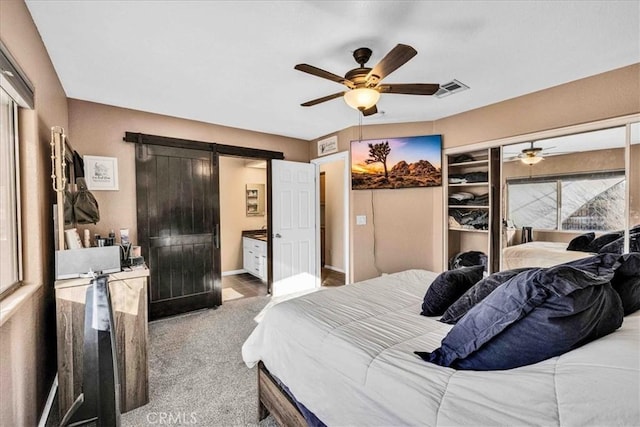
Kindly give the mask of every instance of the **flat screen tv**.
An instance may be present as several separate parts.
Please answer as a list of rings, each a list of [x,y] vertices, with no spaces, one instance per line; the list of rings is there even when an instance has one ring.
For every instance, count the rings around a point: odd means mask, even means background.
[[[441,160],[442,156],[442,140],[441,135],[418,136],[351,141],[351,174],[353,190],[374,189],[388,189],[441,186],[442,182]]]

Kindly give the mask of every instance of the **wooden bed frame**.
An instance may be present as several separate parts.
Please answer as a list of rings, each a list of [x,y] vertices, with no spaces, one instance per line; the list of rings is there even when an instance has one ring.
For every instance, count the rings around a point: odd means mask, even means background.
[[[258,419],[263,421],[270,413],[281,427],[306,427],[307,424],[305,419],[295,403],[291,398],[279,385],[261,361],[258,365]]]

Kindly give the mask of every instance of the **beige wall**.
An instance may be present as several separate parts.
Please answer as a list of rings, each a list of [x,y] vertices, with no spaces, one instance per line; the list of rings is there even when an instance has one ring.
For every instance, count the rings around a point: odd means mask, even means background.
[[[444,143],[447,148],[513,136],[589,122],[636,113],[640,110],[640,63],[543,90],[474,110],[440,119],[435,122],[435,133],[445,134]]]
[[[129,228],[131,239],[137,243],[134,144],[122,140],[127,131],[229,145],[283,152],[287,160],[308,162],[308,142],[301,140],[166,116],[71,99],[69,99],[69,118],[72,136],[70,142],[74,149],[82,155],[92,155],[114,157],[118,158],[119,176],[119,191],[97,191],[93,192],[100,206],[100,222],[94,226],[86,226],[94,233],[103,234],[124,227]]]
[[[445,148],[460,146],[632,114],[640,112],[640,63],[605,73],[431,122],[363,126],[363,139],[432,134],[442,134]],[[440,188],[395,190],[351,191],[351,206],[350,219],[352,280],[359,281],[382,273],[417,267],[440,271],[443,265],[443,194]],[[349,141],[358,139],[358,128],[354,126],[337,132],[340,151],[349,150]],[[355,215],[367,215],[368,220],[365,226],[355,226]],[[316,158],[317,141],[311,141],[309,148],[311,157]],[[373,197],[375,215],[375,228],[371,220]]]
[[[56,125],[68,128],[68,114],[65,94],[26,6],[22,0],[2,0],[0,4],[0,38],[35,87],[35,110],[20,111],[20,123],[21,189],[23,220],[22,225],[25,287],[0,303],[3,313],[0,331],[0,421],[4,425],[19,426],[36,425],[54,377],[56,368],[56,356],[52,261],[53,257],[52,191],[50,177],[50,127]],[[10,316],[5,316],[5,309],[20,298],[20,303]]]
[[[222,248],[221,259],[223,273],[243,269],[242,231],[260,229],[267,224],[266,207],[264,216],[246,216],[246,199],[245,194],[246,184],[266,184],[266,169],[245,167],[245,158],[220,157],[220,183],[221,237]]]
[[[442,199],[442,187],[393,190],[364,190],[350,191],[350,281],[357,281],[376,276],[383,272],[393,272],[411,268],[424,268],[435,270],[440,268],[434,255],[442,250],[441,225],[442,213],[432,210],[433,203]],[[433,134],[433,122],[417,122],[413,123],[363,126],[361,139],[366,139]],[[339,151],[348,151],[352,140],[359,140],[359,127],[352,127],[337,132]],[[367,225],[355,225],[355,217],[359,215],[367,216]],[[309,148],[312,158],[317,157],[317,142],[312,140]]]
[[[344,252],[344,242],[347,236],[344,227],[344,160],[337,161],[320,165],[320,171],[325,173],[325,252],[325,265],[329,268],[343,272],[345,271]]]

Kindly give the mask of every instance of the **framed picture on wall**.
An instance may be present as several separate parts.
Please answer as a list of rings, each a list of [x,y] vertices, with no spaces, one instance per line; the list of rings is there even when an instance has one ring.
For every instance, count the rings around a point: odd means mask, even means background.
[[[353,190],[370,189],[392,189],[418,187],[442,186],[441,160],[442,156],[442,140],[441,135],[426,135],[420,136],[389,138],[370,140],[359,140],[351,141],[351,173]]]
[[[336,135],[327,138],[322,140],[317,141],[318,149],[318,156],[323,156],[329,154],[334,153],[338,151],[338,140]]]
[[[88,189],[93,191],[100,190],[114,191],[119,190],[118,183],[118,167],[117,158],[111,157],[103,157],[86,155],[82,157],[84,161],[85,178]]]

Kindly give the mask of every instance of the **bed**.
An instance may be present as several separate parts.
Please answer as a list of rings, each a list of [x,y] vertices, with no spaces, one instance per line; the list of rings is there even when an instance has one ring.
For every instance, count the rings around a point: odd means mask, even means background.
[[[640,353],[640,312],[625,317],[621,328],[615,332],[563,355],[531,365],[504,371],[462,371],[427,363],[412,353],[418,349],[431,351],[436,348],[452,326],[438,322],[437,318],[419,316],[424,291],[438,274],[422,270],[409,270],[372,279],[339,288],[326,289],[272,306],[242,347],[243,359],[249,368],[259,364],[259,391],[263,417],[265,405],[283,425],[306,424],[290,396],[302,404],[326,425],[427,425],[431,426],[456,425],[638,425],[640,421],[639,401]],[[289,395],[282,392],[285,385]]]
[[[502,267],[504,270],[528,267],[549,267],[558,264],[575,260],[592,256],[593,254],[588,252],[570,251],[567,250],[568,243],[562,242],[557,242],[536,241],[507,247],[503,249],[502,258]]]

